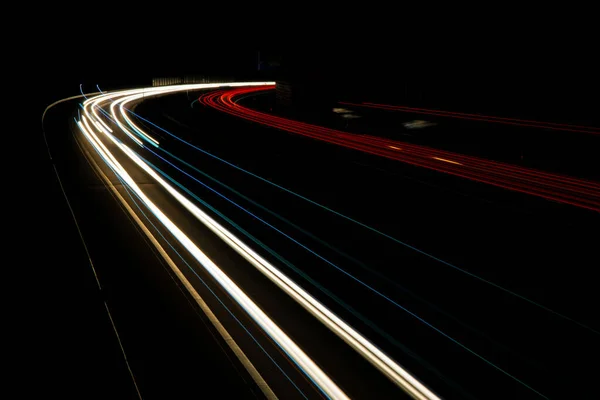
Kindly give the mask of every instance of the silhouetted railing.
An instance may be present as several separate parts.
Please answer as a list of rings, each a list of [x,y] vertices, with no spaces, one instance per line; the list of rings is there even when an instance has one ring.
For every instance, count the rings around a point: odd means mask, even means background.
[[[215,76],[185,76],[181,77],[160,77],[152,79],[152,87],[185,84],[210,83],[223,83],[236,81],[236,79],[231,77]]]

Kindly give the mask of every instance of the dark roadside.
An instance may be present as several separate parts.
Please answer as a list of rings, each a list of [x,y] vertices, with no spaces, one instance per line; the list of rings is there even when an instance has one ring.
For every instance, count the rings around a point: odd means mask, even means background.
[[[260,393],[233,361],[221,339],[198,313],[140,238],[139,234],[117,205],[106,201],[108,195],[94,196],[100,185],[86,185],[78,190],[73,178],[83,174],[90,178],[92,171],[69,173],[87,168],[80,155],[68,154],[74,147],[52,148],[53,161],[49,156],[42,131],[41,116],[44,108],[55,100],[75,93],[54,96],[49,91],[29,115],[31,133],[21,136],[27,149],[26,167],[18,171],[20,196],[14,208],[14,221],[19,240],[15,241],[20,257],[13,267],[19,274],[12,291],[15,300],[12,310],[16,316],[15,340],[14,383],[21,399],[42,395],[69,399],[94,398],[135,399],[141,397],[145,399],[182,398],[192,395],[210,396],[215,391],[237,398],[251,398]],[[100,290],[86,250],[54,169],[56,164],[102,285]],[[127,245],[116,250],[102,251],[103,244],[97,241],[103,235],[121,235]],[[129,272],[109,272],[110,268],[120,270],[142,253],[148,254]],[[94,197],[100,198],[85,215],[81,214],[84,204]],[[143,267],[153,267],[147,276],[137,276]],[[65,137],[71,137],[67,121],[58,128],[65,130]],[[102,220],[101,225],[93,225],[94,220]],[[44,128],[49,129],[48,118]],[[78,159],[79,164],[69,164]]]
[[[21,238],[16,245],[22,255],[14,267],[21,273],[13,289],[18,300],[14,310],[17,315],[18,329],[17,340],[23,350],[16,363],[19,370],[16,374],[21,399],[41,394],[56,395],[62,398],[137,398],[136,390],[126,365],[89,260],[57,178],[42,135],[41,116],[47,100],[52,96],[47,94],[29,116],[27,127],[35,129],[22,136],[28,149],[25,165],[17,177],[25,190],[14,213],[21,216],[17,229]]]

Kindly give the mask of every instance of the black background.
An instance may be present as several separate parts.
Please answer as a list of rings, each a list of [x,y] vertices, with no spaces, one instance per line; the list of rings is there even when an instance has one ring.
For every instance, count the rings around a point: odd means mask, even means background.
[[[48,104],[63,97],[79,94],[79,84],[86,90],[93,90],[96,84],[105,89],[146,84],[155,76],[204,75],[253,76],[257,49],[283,56],[282,76],[301,81],[331,82],[330,91],[347,91],[346,81],[356,82],[352,93],[367,93],[389,99],[390,89],[403,87],[407,82],[420,82],[431,96],[433,106],[464,111],[479,111],[513,116],[526,115],[545,120],[598,124],[598,84],[595,37],[585,10],[572,10],[572,16],[558,12],[550,18],[539,10],[526,17],[520,14],[522,10],[509,10],[508,15],[520,17],[517,30],[514,20],[490,10],[474,14],[431,21],[428,13],[404,13],[379,24],[376,17],[364,19],[332,18],[350,23],[338,28],[328,23],[327,33],[307,28],[308,20],[301,29],[285,24],[291,18],[284,14],[272,19],[254,18],[251,24],[237,25],[225,17],[201,19],[199,11],[194,9],[189,22],[177,23],[174,18],[182,11],[151,10],[156,26],[131,25],[126,17],[106,12],[99,14],[84,9],[58,10],[38,10],[41,23],[17,16],[23,22],[5,35],[5,77],[11,90],[11,104],[5,108],[9,142],[18,141],[4,159],[14,166],[10,177],[15,180],[14,191],[7,184],[3,193],[10,206],[8,242],[11,246],[4,263],[8,270],[18,272],[8,296],[17,300],[7,308],[16,315],[15,324],[8,324],[16,340],[7,354],[15,354],[13,371],[19,386],[35,384],[37,375],[32,375],[31,363],[47,352],[47,341],[37,341],[39,331],[56,322],[56,318],[43,307],[47,299],[65,283],[43,266],[59,266],[69,260],[60,244],[69,239],[61,234],[61,225],[54,217],[65,207],[50,168],[42,136],[41,113]],[[240,47],[239,36],[250,36],[258,29],[270,37],[267,47],[258,41]],[[45,370],[45,382],[62,371]],[[43,245],[33,252],[28,241],[34,239]],[[45,207],[32,212],[41,199],[45,201]],[[385,10],[375,10],[374,14],[383,17]]]

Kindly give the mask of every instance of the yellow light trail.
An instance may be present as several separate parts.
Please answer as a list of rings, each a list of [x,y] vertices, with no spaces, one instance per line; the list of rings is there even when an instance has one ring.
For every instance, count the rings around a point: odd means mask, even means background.
[[[432,159],[434,159],[445,162],[460,165],[464,165],[458,162],[442,158],[436,157],[432,157]]]

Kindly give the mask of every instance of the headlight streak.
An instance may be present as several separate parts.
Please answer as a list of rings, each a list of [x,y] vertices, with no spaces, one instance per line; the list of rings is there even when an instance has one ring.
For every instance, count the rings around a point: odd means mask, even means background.
[[[113,132],[111,128],[103,121],[97,113],[98,109],[102,113],[109,118],[111,117],[104,111],[104,110],[99,107],[94,105],[92,108],[92,113],[97,120],[107,131],[111,133]]]
[[[111,100],[110,110],[112,115],[116,115],[114,108],[129,96],[130,101],[142,98],[147,95],[156,95],[160,94],[191,90],[197,90],[211,88],[215,88],[223,86],[219,84],[193,84],[191,85],[176,85],[164,87],[154,88],[133,89],[120,91],[109,93],[105,93],[90,99],[84,96],[86,100],[83,104],[84,108],[88,106],[92,100],[92,110],[100,103],[107,100]],[[121,113],[126,121],[132,124],[132,127],[142,139],[157,147],[159,143],[155,139],[144,133],[125,115],[122,107],[120,107]],[[227,87],[258,86],[273,85],[275,82],[237,82],[228,85]],[[115,123],[131,138],[141,147],[143,147],[142,142],[116,118],[114,118]],[[92,111],[91,114],[101,121],[101,119]],[[121,98],[116,101],[112,101],[113,98]]]
[[[158,141],[148,135],[141,129],[128,117],[126,113],[130,113],[135,115],[132,111],[128,110],[125,106],[125,104],[143,97],[144,95],[137,94],[124,99],[123,98],[113,102],[111,106],[111,111],[116,123],[126,132],[126,133],[130,131],[121,123],[120,123],[118,118],[116,118],[117,113],[116,110],[116,105],[119,105],[119,111],[121,116],[133,131],[145,141],[151,144],[156,147],[158,147]],[[217,224],[213,219],[212,221],[213,225],[211,226],[207,225],[211,230],[215,229],[214,231],[216,234],[218,230],[222,234],[217,234],[239,253],[245,252],[250,258],[247,260],[258,268],[257,264],[262,265],[263,260],[255,253],[253,254],[251,250],[245,246],[242,242],[222,227]],[[93,126],[101,132],[105,134],[109,137],[113,135],[108,135],[106,131],[103,127],[110,128],[104,124],[101,118],[96,114],[96,109],[100,109],[100,111],[106,114],[99,106],[94,104],[91,108],[91,111],[95,118],[93,120],[90,116],[89,121],[84,116],[80,119],[84,122],[82,126],[78,121],[78,125],[84,134],[86,129],[91,132]],[[147,164],[132,150],[124,145],[123,143],[116,143],[118,147],[143,169],[149,174],[154,171],[148,168]],[[564,318],[568,319],[576,323],[581,326],[593,331],[592,329],[575,321],[568,317],[566,317],[521,296],[511,292],[506,289],[500,287],[490,282],[487,282],[503,290],[542,308]],[[144,91],[146,95],[153,95],[167,93],[171,91],[166,89],[169,89],[173,87],[167,87],[162,90],[151,91],[149,90]],[[430,157],[436,160],[454,164],[463,165],[462,163],[439,157]],[[143,143],[136,138],[128,134],[131,138],[135,140],[140,146],[144,147]],[[210,224],[210,217],[206,216],[208,223],[199,218],[202,222],[206,224]],[[101,141],[95,142],[88,138],[92,144],[101,144]],[[316,311],[312,311],[314,316],[319,313]],[[152,176],[159,179],[161,178],[158,175]],[[239,251],[233,246],[239,246]],[[178,192],[171,187],[171,188],[176,194]],[[486,282],[485,280],[475,276],[477,278]],[[168,186],[168,185],[163,179],[163,183]],[[182,89],[178,88],[177,90],[185,90],[187,89]],[[196,90],[197,89],[189,89],[186,90]],[[237,169],[242,169],[236,166],[235,166]],[[289,290],[295,290],[293,287]],[[114,137],[110,139],[114,141]],[[389,146],[390,148],[394,148],[393,146]],[[335,210],[334,213],[339,214]],[[346,218],[351,220],[350,218],[343,216]],[[467,274],[472,275],[468,271]],[[540,396],[545,397],[541,393]],[[277,274],[272,275],[277,277]],[[398,151],[402,149],[397,148]],[[214,87],[220,86],[219,84]],[[151,151],[148,147],[147,150]],[[135,158],[135,157],[137,157],[137,162]],[[263,178],[257,177],[259,178],[264,180]],[[569,181],[569,178],[565,179]],[[373,228],[367,227],[373,230]],[[236,240],[240,242],[238,244]],[[517,381],[519,380],[513,377]],[[535,390],[530,388],[532,390],[535,392]],[[171,194],[175,196],[172,192]],[[528,386],[523,383],[523,385]],[[270,183],[272,182],[266,181]],[[422,252],[418,250],[418,248],[417,251]]]
[[[452,385],[457,385],[445,377],[425,360],[403,345],[369,319],[355,310],[350,306],[290,262],[263,243],[226,216],[221,213],[149,161],[144,159],[149,166],[183,190],[197,201],[212,211],[243,234],[268,252],[295,272],[377,332],[388,341],[425,366],[443,380]],[[464,328],[473,332],[506,351],[514,351],[449,313],[419,296],[403,286],[371,268],[362,262],[345,253],[276,213],[251,199],[169,152],[161,148],[164,153],[212,181],[224,187],[243,199],[320,243],[365,270],[384,280],[440,313],[453,320]],[[275,231],[330,265],[339,270],[370,290],[375,290],[367,284],[352,276],[335,264],[273,225],[216,190],[152,150],[146,149],[151,153],[191,179]],[[414,314],[414,316],[434,329],[427,321]],[[449,335],[443,334],[447,337],[453,340]]]
[[[417,398],[437,398],[437,397],[372,345],[313,299],[309,299],[303,290],[260,257],[229,232],[219,226],[205,215],[184,197],[179,194],[139,158],[136,153],[120,142],[115,142],[119,148],[191,211],[204,223],[257,268],[262,268],[263,273],[270,276],[273,281],[299,301],[304,302],[303,306],[316,315],[327,320],[330,326],[341,326],[345,328],[339,332],[343,339],[349,342],[352,346],[369,350],[368,359],[381,369],[397,383],[413,394]],[[120,104],[119,110],[123,116],[125,114],[123,104],[134,99],[112,101],[119,93],[112,95],[103,95],[95,98],[92,109],[96,108],[101,101],[108,100],[112,102],[110,106],[113,118],[120,128],[125,127],[116,116],[116,106]],[[147,95],[164,93],[166,90],[146,91],[143,95],[137,94],[138,98]],[[131,120],[130,128],[136,130],[138,135],[145,135]],[[170,230],[177,228],[165,222]],[[145,136],[141,138],[149,142],[149,137]],[[181,242],[186,242],[186,238],[181,238]],[[90,105],[90,102],[86,101],[86,106]]]
[[[416,398],[436,398],[430,391],[371,343],[325,307],[277,269],[247,246],[234,235],[224,228],[177,191],[159,176],[131,150],[123,146],[122,148],[138,166],[144,170],[151,176],[188,210],[240,255],[253,265],[279,287],[356,350],[397,384]]]
[[[141,147],[144,147],[143,142],[136,137],[135,137],[133,133],[128,129],[119,121],[115,120],[115,121],[121,130],[125,133],[132,139]],[[121,101],[119,100],[112,102],[110,106],[111,113],[114,115],[115,112],[114,109],[119,103]],[[142,138],[147,140],[149,137],[147,138],[143,136],[138,134]]]
[[[340,271],[375,293],[409,314],[461,347],[497,370],[529,389],[543,397],[545,397],[524,382],[488,360],[477,353],[456,340],[444,332],[440,330],[431,324],[405,308],[380,292],[367,285],[363,282],[354,277],[314,252],[307,248],[306,249],[333,266]],[[152,125],[173,136],[173,135],[155,124],[142,118],[144,121],[152,123]],[[440,161],[449,162],[453,162],[446,159],[441,159]],[[140,128],[139,134],[145,134]],[[381,366],[374,363],[379,369]],[[253,263],[258,269],[260,267]],[[134,114],[134,113],[126,109],[130,113]],[[308,307],[307,310],[312,312]],[[253,262],[250,259],[249,262]]]
[[[241,255],[293,298],[306,309],[318,318],[336,334],[354,348],[395,383],[414,396],[420,396],[422,392],[429,398],[434,395],[426,388],[391,359],[335,315],[325,308],[307,293],[278,270],[251,250],[236,237],[222,227],[178,193],[157,175],[154,173],[154,178],[173,195],[176,199],[202,222],[226,242]],[[155,172],[139,159],[138,165],[151,175]],[[346,275],[347,272],[337,268]],[[354,276],[348,275],[352,278],[356,280]],[[118,118],[113,113],[113,118]],[[144,131],[139,133],[145,135]]]
[[[190,196],[223,219],[232,226],[266,251],[306,280],[367,325],[395,346],[417,361],[443,381],[449,385],[462,392],[463,398],[473,398],[470,394],[466,393],[463,388],[456,383],[445,376],[427,361],[405,346],[366,317],[357,311],[282,256],[267,246],[262,242],[226,216],[221,213],[163,171],[148,161],[144,160],[148,165],[167,179],[184,191]],[[389,281],[393,284],[406,292],[413,297],[425,303],[437,311],[456,321],[460,325],[482,336],[499,347],[509,350],[503,345],[488,337],[488,336],[454,317],[438,307],[421,298],[395,282]],[[230,202],[284,236],[295,242],[295,240],[282,231],[256,216],[223,195],[199,181],[195,178],[171,163],[167,160],[156,153],[152,152],[155,155],[171,165],[171,166],[195,180],[229,202]],[[346,255],[349,258],[360,266],[369,269],[366,265]],[[389,280],[390,279],[380,274],[383,279]],[[311,249],[306,249],[312,253],[314,253]],[[338,250],[332,247],[333,250]]]
[[[304,398],[308,398],[302,391],[285,372],[281,367],[271,356],[248,329],[235,315],[231,310],[219,297],[198,273],[185,259],[173,245],[162,233],[151,220],[143,210],[139,203],[141,200],[125,183],[125,182],[116,171],[112,169],[112,165],[107,164],[121,183],[131,201],[146,220],[149,225],[153,227],[155,232],[159,235],[177,256],[199,280],[228,313],[242,328],[251,338],[252,340],[274,364],[286,378],[298,391]],[[86,140],[90,140],[86,135]],[[106,181],[108,179],[105,175]]]
[[[228,201],[292,241],[304,249],[361,285],[382,298],[391,304],[402,310],[437,332],[494,368],[528,388],[535,391],[526,384],[511,374],[463,344],[413,312],[409,310],[392,299],[338,266],[332,262],[301,243],[245,209],[226,197],[191,176],[190,177]],[[185,207],[197,216],[202,222],[206,224],[205,220],[209,220],[212,227],[220,227],[220,225],[209,216],[198,209],[197,211],[189,200],[185,204],[182,202]],[[142,164],[155,169],[166,177],[169,177],[159,169],[146,162],[141,160]],[[258,264],[265,265],[268,261],[261,259]],[[235,250],[246,258],[244,251]],[[273,277],[262,271],[266,275],[277,284]],[[300,294],[303,297],[311,297],[305,292]],[[247,258],[256,267],[261,269],[261,266],[257,265],[251,260]],[[186,173],[172,164],[170,164],[174,167],[184,173]],[[202,217],[198,217],[198,212],[202,212]],[[228,230],[225,234],[233,236]],[[305,306],[312,314],[312,309]],[[270,265],[266,268],[276,268]],[[162,159],[162,157],[155,153],[154,154]],[[347,310],[348,306],[342,304]],[[362,316],[356,315],[359,319]],[[219,234],[212,228],[210,229]],[[334,327],[330,329],[335,331]]]
[[[278,254],[273,251],[213,208],[190,192],[182,185],[177,182],[147,161],[145,162],[198,201],[215,212],[272,255],[306,279],[343,307],[355,315],[359,319],[364,322],[393,344],[418,361],[433,373],[448,384],[462,390],[456,383],[451,381],[444,376],[426,361],[396,340],[368,319],[354,310],[322,286],[313,280]],[[245,209],[213,189],[209,187],[173,164],[150,149],[149,147],[145,149],[215,193],[251,215],[313,254],[322,259],[353,279],[372,289],[356,278],[305,246],[278,229],[267,223],[255,215],[250,213]],[[158,149],[212,180],[226,187],[261,208],[281,219],[281,217],[244,196],[238,192],[206,174],[194,167],[162,148]],[[348,255],[343,253],[317,238],[308,232],[288,221],[286,221],[305,233],[354,262],[360,266],[374,273],[369,267]],[[426,300],[420,299],[443,314],[448,316],[469,329],[476,331],[475,329],[458,320],[444,311],[429,303]],[[128,112],[162,130],[162,128],[126,109]],[[419,298],[397,283],[392,281],[391,283],[403,290],[407,292],[414,297]],[[136,126],[136,129],[140,129],[139,135],[146,135],[142,130]],[[421,320],[418,316],[411,314],[415,317]],[[385,276],[378,274],[388,280]]]
[[[450,160],[443,159],[439,161],[443,161],[447,162]],[[128,110],[127,110],[125,111],[132,112]],[[121,111],[123,111],[122,108]]]
[[[124,106],[127,101],[120,101],[119,107],[120,111],[121,114],[128,125],[141,136],[149,140],[151,144],[155,146],[156,147],[158,147],[159,143],[159,142],[144,132],[136,126],[124,112]],[[129,98],[139,98],[142,96],[131,96]]]
[[[135,182],[116,160],[95,134],[82,124],[78,122],[80,129],[104,160],[135,193],[146,206],[177,239],[204,267],[229,294],[239,304],[245,309],[248,314],[298,366],[315,384],[326,396],[335,399],[346,399],[347,397],[337,386],[272,320],[225,274],[148,198]],[[145,165],[132,150],[111,136],[108,136],[113,142],[119,148],[141,167]],[[159,179],[152,170],[149,170]]]
[[[413,386],[420,384],[390,358],[338,317],[322,305],[299,286],[247,246],[230,232],[220,225],[181,194],[160,177],[129,148],[125,150],[134,161],[168,191],[187,209],[244,258],[258,269],[274,283],[345,341],[402,388]],[[393,300],[335,265],[324,259],[340,271],[428,326],[499,371],[540,395],[545,397],[522,381],[469,348]],[[417,396],[420,391],[415,391],[410,393]]]

